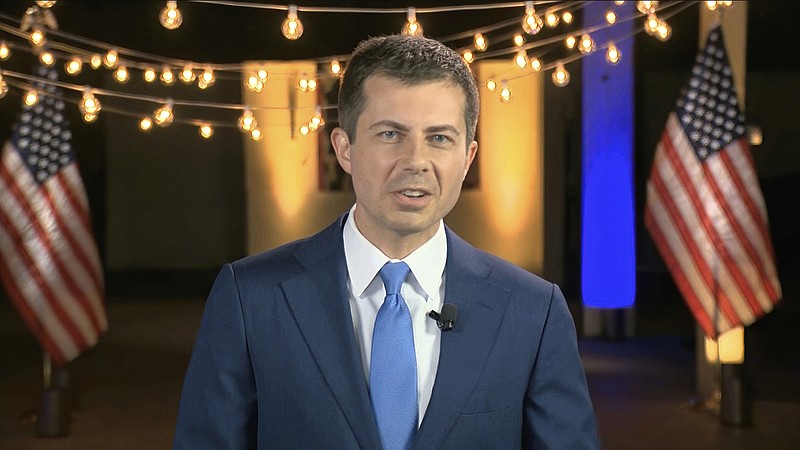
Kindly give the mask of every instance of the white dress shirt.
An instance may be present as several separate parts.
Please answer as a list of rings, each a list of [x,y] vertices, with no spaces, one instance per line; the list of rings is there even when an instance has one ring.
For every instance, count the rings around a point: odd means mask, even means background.
[[[441,333],[434,320],[426,316],[431,310],[440,311],[444,296],[444,270],[447,252],[447,245],[443,222],[440,221],[438,230],[433,237],[403,260],[410,267],[412,276],[408,277],[401,287],[401,293],[407,304],[411,314],[417,365],[419,424],[423,418],[428,406],[438,366]],[[355,224],[354,213],[356,206],[352,206],[343,233],[344,247],[348,272],[348,285],[352,318],[356,337],[361,353],[365,378],[369,381],[373,329],[377,313],[385,298],[385,288],[377,272],[389,261],[397,262],[384,254],[363,236]]]

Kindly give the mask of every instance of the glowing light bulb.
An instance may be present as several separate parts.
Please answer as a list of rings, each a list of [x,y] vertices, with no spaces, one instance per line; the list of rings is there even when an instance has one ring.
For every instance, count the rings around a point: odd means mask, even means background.
[[[492,92],[497,88],[497,84],[495,80],[491,79],[490,79],[486,84],[487,89]]]
[[[129,79],[129,73],[126,67],[124,66],[119,66],[114,72],[114,77],[117,82],[122,83],[126,83]]]
[[[671,37],[672,29],[665,21],[659,19],[659,23],[656,28],[656,36],[659,40],[664,41],[668,40]]]
[[[2,79],[2,76],[0,76],[0,99],[4,98],[7,94],[9,89],[6,81]]]
[[[80,58],[76,56],[70,59],[65,65],[65,72],[71,75],[76,75],[80,73],[82,69],[82,62]]]
[[[572,49],[574,48],[577,42],[576,38],[573,36],[568,36],[565,40],[565,44],[567,48]]]
[[[621,57],[621,53],[618,49],[613,42],[609,42],[605,57],[607,62],[611,64],[617,64]]]
[[[161,127],[165,127],[169,125],[173,122],[174,117],[173,110],[173,101],[168,98],[166,103],[157,109],[156,109],[154,113],[153,120],[155,124]]]
[[[96,121],[98,117],[98,114],[84,114],[82,117],[83,121],[87,123],[91,123]]]
[[[556,11],[550,10],[545,13],[545,20],[544,18],[545,23],[548,27],[553,28],[557,26],[560,20],[559,16]]]
[[[304,136],[309,134],[310,130],[310,128],[306,125],[304,125],[299,128],[299,132]]]
[[[584,54],[593,53],[596,49],[596,44],[595,42],[588,33],[582,35],[578,45],[579,51]]]
[[[45,33],[41,28],[35,27],[31,32],[29,36],[29,40],[35,47],[39,47],[43,46],[46,42],[46,38]]]
[[[708,10],[713,11],[717,9],[717,1],[715,0],[713,1],[706,1],[705,3]]]
[[[118,57],[118,53],[115,49],[110,49],[103,58],[103,65],[107,68],[111,69],[116,67],[119,61]]]
[[[54,0],[46,1],[48,0],[38,0],[34,3],[41,8],[46,8],[44,9],[50,8],[55,5],[56,1]]]
[[[341,72],[342,68],[339,62],[340,61],[333,60],[330,64],[329,70],[332,75],[339,75]]]
[[[541,17],[535,13],[535,10],[533,5],[534,1],[525,1],[525,15],[522,21],[522,29],[527,33],[531,35],[535,35],[541,30],[543,25],[543,21]]]
[[[213,130],[212,126],[208,123],[206,122],[202,122],[204,123],[201,123],[198,130],[200,135],[201,136],[206,139],[210,138],[213,134]]]
[[[658,7],[659,1],[637,1],[636,6],[638,11],[639,11],[643,14],[651,14],[655,13]]]
[[[179,75],[181,82],[188,84],[193,82],[196,78],[196,76],[191,65],[184,66]]]
[[[249,107],[245,107],[243,113],[239,118],[237,122],[237,126],[244,132],[249,132],[257,127],[257,122],[252,112]]]
[[[315,115],[311,118],[310,123],[312,125],[316,128],[317,128],[324,125],[325,123],[324,118],[323,120],[321,108],[318,105],[315,109]]]
[[[523,69],[527,66],[528,62],[527,56],[525,51],[518,51],[515,56],[514,61],[515,64],[518,68]]]
[[[152,119],[149,117],[143,117],[139,122],[139,128],[143,131],[148,131],[152,129],[153,123]]]
[[[90,58],[90,66],[94,69],[98,69],[102,64],[103,59],[102,58],[99,54],[93,54]]]
[[[624,0],[616,0],[613,2],[617,5],[623,5],[625,3]]]
[[[98,114],[102,107],[100,102],[93,94],[88,86],[84,90],[81,100],[78,105],[80,112],[85,115],[90,114]]]
[[[657,33],[657,29],[659,24],[659,20],[655,14],[649,14],[644,24],[644,31],[649,35],[654,35]]]
[[[502,83],[502,87],[499,94],[500,98],[503,103],[509,103],[512,99],[512,93],[505,80],[503,80]]]
[[[149,67],[147,68],[146,68],[143,74],[143,77],[146,82],[151,83],[157,78],[157,76],[156,72],[153,68]]]
[[[247,88],[253,92],[260,93],[263,89],[265,85],[255,74],[250,74],[246,79],[245,84]]]
[[[213,70],[210,66],[205,66],[202,74],[198,78],[198,86],[201,90],[211,86],[215,83],[215,78]]]
[[[290,40],[296,40],[302,36],[304,30],[302,24],[297,15],[297,5],[289,5],[287,17],[283,22],[281,26],[281,30],[284,36]]]
[[[177,29],[182,23],[182,15],[178,9],[176,1],[167,1],[165,7],[161,11],[159,17],[159,21],[163,27],[169,30]]]
[[[401,32],[406,35],[419,36],[423,35],[423,29],[420,23],[416,20],[415,8],[409,7],[407,10],[407,21],[403,27]]]
[[[0,41],[0,60],[4,60],[8,59],[11,53],[9,48],[6,42],[2,41],[1,43]]]
[[[513,40],[515,46],[519,47],[525,44],[525,38],[520,34],[518,33],[514,35]]]
[[[160,76],[160,80],[166,85],[172,85],[175,81],[175,77],[173,73],[169,67],[168,66],[164,66],[162,70],[162,72]]]
[[[250,131],[251,138],[255,141],[258,141],[262,139],[263,135],[261,131],[257,126]]]
[[[45,50],[39,54],[39,59],[41,63],[48,67],[52,66],[55,62],[55,58],[52,52],[48,50]]]
[[[616,13],[612,10],[608,10],[605,14],[605,19],[608,24],[613,24],[617,21],[617,17]]]
[[[570,24],[573,20],[574,19],[574,15],[569,11],[564,11],[561,18],[565,24]]]
[[[534,71],[538,72],[542,70],[543,65],[541,61],[538,58],[534,57],[535,58],[531,58],[529,62],[530,66]]]
[[[564,87],[568,84],[570,80],[570,76],[562,64],[558,64],[555,70],[552,75],[552,79],[555,85],[560,87]]]
[[[481,52],[486,50],[488,47],[488,40],[480,33],[476,33],[474,36],[474,45],[476,50]]]
[[[310,91],[312,92],[316,90],[318,86],[318,84],[317,80],[312,78],[313,79],[309,79],[307,84],[308,86],[308,91]]]
[[[25,106],[30,107],[34,106],[38,101],[39,99],[37,90],[31,89],[24,94],[23,101],[25,105]]]
[[[466,63],[470,64],[474,61],[475,57],[474,58],[474,53],[470,50],[469,49],[465,49],[462,53],[462,57]]]

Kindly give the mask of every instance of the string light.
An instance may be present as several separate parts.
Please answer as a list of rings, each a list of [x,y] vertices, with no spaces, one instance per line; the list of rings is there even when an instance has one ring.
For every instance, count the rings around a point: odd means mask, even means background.
[[[299,132],[303,135],[305,136],[305,135],[309,134],[310,130],[310,128],[306,125],[304,125],[299,128]]]
[[[268,72],[265,68],[260,68],[247,77],[245,82],[246,86],[252,91],[257,93],[261,92],[264,88],[268,79]]]
[[[512,94],[511,90],[508,85],[506,80],[502,80],[502,85],[499,95],[500,93],[500,98],[503,103],[509,103],[512,99]]]
[[[43,46],[46,42],[45,32],[39,27],[34,27],[31,32],[29,36],[29,40],[35,47],[39,47]]]
[[[497,87],[497,84],[495,80],[493,79],[491,79],[487,81],[486,86],[489,91],[494,92]]]
[[[468,49],[464,49],[462,53],[462,57],[466,63],[471,64],[474,60],[474,53],[470,50]]]
[[[162,9],[159,16],[159,21],[163,27],[169,30],[177,29],[182,23],[182,15],[178,9],[176,1],[167,1],[165,8]]]
[[[103,65],[107,68],[111,69],[116,67],[119,61],[118,57],[118,53],[115,49],[110,49],[103,58]]]
[[[566,71],[563,64],[559,63],[556,68],[552,75],[552,79],[555,85],[559,87],[563,87],[567,85],[570,81],[570,77],[569,72]]]
[[[164,66],[162,70],[162,72],[160,76],[160,80],[166,85],[172,85],[175,81],[175,77],[173,73],[169,67],[168,66]]]
[[[210,138],[213,134],[214,131],[211,125],[207,122],[204,122],[200,124],[199,128],[199,132],[200,136],[206,139]]]
[[[90,58],[90,65],[93,69],[97,69],[101,66],[103,61],[102,57],[98,54],[92,54]]]
[[[65,72],[71,75],[76,75],[80,73],[82,69],[82,62],[80,58],[76,57],[72,57],[69,61],[65,63]]]
[[[2,41],[1,43],[0,41],[0,60],[5,60],[9,58],[11,53],[9,48],[6,42]]]
[[[317,88],[318,84],[316,80],[312,78],[308,78],[306,74],[302,74],[304,75],[299,79],[297,84],[298,88],[301,92],[314,92]]]
[[[516,33],[513,38],[513,42],[515,46],[520,47],[525,44],[525,38],[521,35],[522,34]]]
[[[7,82],[3,79],[2,75],[0,75],[0,99],[4,98],[7,94],[9,89],[8,86]]]
[[[551,9],[551,10],[546,11],[545,16],[544,22],[548,27],[553,28],[557,26],[560,20],[559,16],[556,11]]]
[[[483,34],[477,32],[474,36],[474,46],[476,50],[481,52],[485,51],[488,47],[488,41]]]
[[[523,69],[528,65],[528,61],[526,52],[524,50],[518,51],[513,61],[518,68]]]
[[[569,11],[564,11],[561,18],[564,22],[565,24],[569,24],[573,21],[574,17],[574,15]]]
[[[262,139],[263,135],[261,131],[257,126],[250,131],[251,138],[255,141],[258,141]]]
[[[83,121],[87,123],[91,123],[95,122],[98,117],[98,114],[84,114],[82,117]]]
[[[34,106],[38,101],[39,100],[38,96],[38,92],[34,89],[27,90],[23,98],[23,103],[24,101],[25,106],[30,107]]]
[[[621,57],[621,53],[613,42],[609,42],[605,57],[607,62],[614,65],[618,63]]]
[[[605,19],[608,24],[612,24],[616,23],[617,17],[616,13],[612,10],[608,10],[605,14]]]
[[[149,117],[143,117],[139,122],[139,128],[143,131],[148,131],[152,129],[153,123],[152,119]]]
[[[636,4],[637,10],[644,14],[651,14],[655,13],[658,8],[659,1],[637,1]]]
[[[565,40],[565,44],[568,49],[573,49],[575,46],[577,41],[575,37],[573,36],[568,36]]]
[[[579,42],[578,48],[581,53],[586,54],[593,53],[596,49],[596,44],[595,42],[588,33],[584,33]]]
[[[289,5],[288,8],[287,18],[282,22],[281,29],[283,35],[290,40],[296,40],[302,36],[304,29],[302,24],[297,15],[297,5]]]
[[[237,126],[244,132],[249,132],[257,127],[257,122],[252,112],[249,107],[245,107],[243,113],[239,118],[237,122]]]
[[[56,1],[54,0],[48,0],[50,1],[44,0],[38,0],[34,2],[37,4],[36,5],[40,7],[45,9],[50,8],[55,5]]]
[[[186,84],[192,83],[196,78],[193,68],[191,64],[184,66],[179,75],[180,81]]]
[[[174,118],[173,109],[173,101],[168,98],[166,103],[154,111],[153,120],[155,124],[161,127],[165,127],[169,125],[173,122]]]
[[[537,72],[541,71],[543,65],[539,58],[533,57],[534,58],[530,58],[529,64],[532,69]]]
[[[525,15],[522,22],[522,27],[525,32],[531,35],[535,35],[542,29],[543,23],[542,18],[538,15],[535,12],[533,1],[525,1]]]
[[[39,59],[41,63],[49,67],[55,64],[55,58],[52,52],[48,50],[44,50],[46,51],[42,51],[39,55]]]
[[[668,40],[671,36],[672,32],[672,28],[663,20],[659,20],[656,29],[656,36],[659,40],[664,41]]]
[[[407,11],[407,21],[404,26],[401,32],[406,35],[419,36],[423,35],[423,29],[421,25],[417,21],[415,12],[416,12],[415,8],[409,7]]]
[[[203,72],[198,79],[198,87],[201,89],[205,89],[211,86],[215,83],[215,78],[213,69],[209,66],[205,66]]]
[[[156,70],[151,67],[147,67],[144,72],[143,75],[144,80],[149,83],[152,83],[157,77]]]
[[[659,24],[659,20],[655,14],[649,14],[644,24],[644,31],[649,35],[654,35],[657,33],[657,29]]]
[[[129,73],[126,67],[124,66],[119,66],[114,72],[114,77],[117,82],[122,83],[126,83],[129,79]]]
[[[342,70],[341,64],[336,60],[332,61],[331,61],[329,68],[329,71],[332,75],[337,76],[341,73],[341,68]]]

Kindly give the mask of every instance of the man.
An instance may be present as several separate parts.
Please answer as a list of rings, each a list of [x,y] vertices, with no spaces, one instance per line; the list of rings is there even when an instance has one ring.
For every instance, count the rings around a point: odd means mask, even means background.
[[[184,385],[174,445],[175,449],[385,449],[404,448],[431,449],[581,449],[598,447],[595,420],[577,347],[574,324],[558,286],[472,247],[443,225],[443,218],[455,205],[465,176],[477,150],[475,134],[479,105],[477,87],[470,71],[456,52],[433,40],[399,35],[368,39],[357,47],[341,80],[339,108],[340,127],[330,135],[340,166],[352,176],[357,204],[320,234],[224,266],[210,294]],[[454,304],[458,314],[451,330],[427,314],[441,311],[443,304]]]

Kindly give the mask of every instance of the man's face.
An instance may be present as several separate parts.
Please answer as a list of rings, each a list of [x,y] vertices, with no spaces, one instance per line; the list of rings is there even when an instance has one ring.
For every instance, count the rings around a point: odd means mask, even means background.
[[[413,250],[431,238],[438,228],[439,220],[451,211],[459,197],[462,183],[477,150],[477,142],[466,143],[467,133],[463,112],[465,97],[459,86],[442,81],[407,86],[390,77],[377,75],[368,78],[364,85],[365,107],[356,124],[356,139],[354,144],[342,129],[335,129],[331,137],[340,165],[352,177],[357,203],[355,214],[356,224],[363,235],[385,253],[391,249],[403,248]],[[407,255],[388,255],[392,257],[403,257]]]

